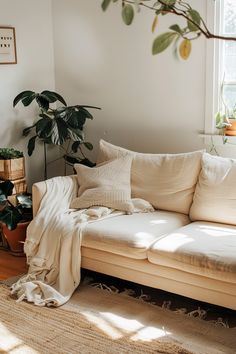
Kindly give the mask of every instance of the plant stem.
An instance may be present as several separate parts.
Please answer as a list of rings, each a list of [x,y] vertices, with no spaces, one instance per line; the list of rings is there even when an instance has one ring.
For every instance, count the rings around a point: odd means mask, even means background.
[[[46,148],[46,144],[44,141],[44,178],[46,181],[47,177],[47,153]]]

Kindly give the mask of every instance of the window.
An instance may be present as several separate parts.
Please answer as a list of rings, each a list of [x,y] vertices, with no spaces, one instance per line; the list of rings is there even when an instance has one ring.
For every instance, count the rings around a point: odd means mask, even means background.
[[[205,122],[205,134],[211,134],[216,132],[215,125],[215,113],[218,111],[225,111],[230,114],[234,111],[236,100],[236,42],[232,41],[212,40],[208,40],[207,43],[206,79],[206,99]],[[207,25],[212,32],[227,36],[236,36],[236,0],[220,0],[214,1],[207,1]]]
[[[234,110],[236,109],[235,102],[236,104],[236,42],[230,41],[224,41],[222,44],[222,53],[220,73],[221,81],[221,93],[222,98],[220,104],[220,109],[225,110],[228,115],[232,115]],[[222,2],[223,8],[221,12],[222,16],[221,34],[225,36],[236,36],[236,0],[223,0]]]

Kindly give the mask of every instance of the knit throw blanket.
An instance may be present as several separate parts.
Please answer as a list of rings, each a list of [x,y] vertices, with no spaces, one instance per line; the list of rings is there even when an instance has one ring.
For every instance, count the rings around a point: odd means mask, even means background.
[[[39,210],[37,214],[28,227],[24,248],[29,266],[28,274],[19,279],[16,283],[12,285],[11,293],[17,295],[18,301],[26,300],[40,306],[60,306],[67,302],[80,282],[81,254],[81,241],[83,228],[89,223],[99,221],[105,218],[124,214],[124,212],[118,211],[105,207],[94,207],[79,210],[69,209],[71,202],[77,195],[77,183],[74,177],[70,177],[66,176],[53,178],[46,181],[46,192],[41,202]],[[132,199],[137,212],[145,212],[153,210],[150,204],[143,200]]]

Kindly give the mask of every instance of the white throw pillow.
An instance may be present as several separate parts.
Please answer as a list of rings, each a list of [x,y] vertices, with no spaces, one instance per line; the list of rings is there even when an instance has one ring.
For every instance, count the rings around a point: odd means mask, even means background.
[[[205,153],[202,159],[202,168],[194,195],[193,202],[190,211],[190,218],[195,221],[198,220],[211,221],[236,225],[236,190],[235,186],[236,180],[236,160],[232,159],[215,156]]]
[[[100,147],[98,155],[98,163],[123,156],[131,156],[133,159],[131,170],[131,191],[132,197],[145,199],[151,203],[155,209],[159,209],[188,214],[192,201],[195,188],[200,170],[203,151],[199,151],[187,153],[175,154],[159,154],[137,153],[111,144],[103,140],[100,140]]]
[[[74,165],[77,175],[79,187],[78,192],[78,197],[72,201],[70,207],[81,209],[93,206],[103,206],[131,213],[135,210],[131,199],[130,176],[132,157],[126,156],[103,163],[92,168],[79,164]]]

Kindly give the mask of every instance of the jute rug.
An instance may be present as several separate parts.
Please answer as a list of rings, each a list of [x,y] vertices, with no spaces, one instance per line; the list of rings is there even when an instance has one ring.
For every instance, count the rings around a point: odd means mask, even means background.
[[[67,354],[108,353],[113,354],[134,353],[193,354],[212,354],[235,353],[236,345],[236,330],[215,327],[207,322],[192,318],[163,309],[124,295],[115,294],[86,285],[81,285],[67,304],[58,309],[37,307],[27,303],[17,303],[9,294],[9,288],[0,284],[0,353],[29,354]]]

